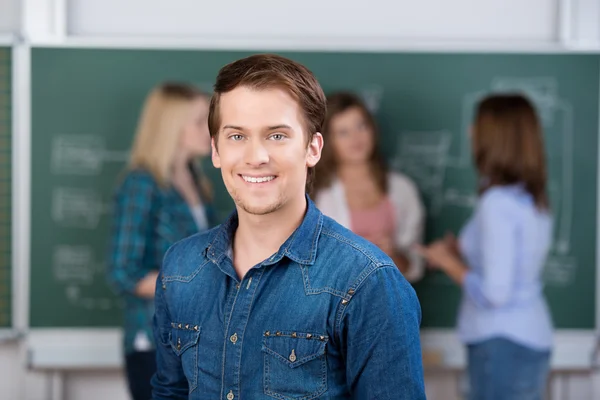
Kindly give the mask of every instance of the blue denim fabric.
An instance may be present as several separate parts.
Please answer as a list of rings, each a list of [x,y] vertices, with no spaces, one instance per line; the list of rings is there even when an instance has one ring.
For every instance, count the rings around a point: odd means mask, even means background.
[[[549,372],[550,352],[533,349],[504,338],[494,338],[468,346],[469,400],[543,400]]]
[[[124,353],[129,354],[134,351],[134,338],[138,332],[144,332],[151,345],[150,351],[153,347],[152,319],[154,314],[154,301],[134,296],[134,290],[139,280],[153,270],[159,270],[165,253],[173,243],[198,232],[195,221],[186,202],[173,187],[161,188],[149,172],[139,169],[128,172],[116,190],[114,198],[112,235],[109,246],[107,276],[108,282],[115,292],[123,299],[125,304],[124,326]],[[209,204],[205,204],[207,218],[211,227],[216,225],[213,211]]]
[[[375,246],[323,215],[307,197],[308,208],[303,222],[274,255],[256,265],[240,282],[229,257],[233,234],[237,226],[237,214],[233,214],[226,223],[206,233],[195,235],[172,246],[166,256],[157,287],[154,328],[157,345],[157,372],[152,380],[154,399],[282,399],[375,399],[416,400],[425,399],[419,330],[421,311],[415,292],[390,259]]]

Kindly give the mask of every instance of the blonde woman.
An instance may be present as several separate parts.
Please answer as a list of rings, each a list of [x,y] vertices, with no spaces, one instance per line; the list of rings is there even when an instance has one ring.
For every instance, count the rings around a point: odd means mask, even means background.
[[[215,222],[209,203],[211,194],[209,182],[194,165],[196,158],[210,155],[210,140],[207,121],[209,99],[194,87],[177,83],[165,83],[152,91],[146,100],[132,148],[129,165],[116,191],[114,202],[114,223],[109,258],[108,281],[125,302],[124,347],[126,369],[129,388],[134,400],[151,398],[150,380],[156,368],[152,328],[155,284],[164,253],[174,242],[213,226]]]

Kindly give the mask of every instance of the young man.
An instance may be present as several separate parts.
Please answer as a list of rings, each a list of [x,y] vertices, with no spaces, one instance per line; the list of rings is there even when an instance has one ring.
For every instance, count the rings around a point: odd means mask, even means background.
[[[415,293],[390,259],[375,246],[321,214],[306,194],[306,186],[320,157],[323,141],[319,132],[326,110],[324,93],[312,73],[298,63],[276,55],[254,55],[225,66],[218,74],[209,115],[213,165],[220,169],[226,186],[236,205],[236,211],[224,224],[206,233],[196,235],[175,244],[166,254],[156,291],[155,335],[157,344],[157,372],[152,380],[154,399],[377,399],[414,400],[425,399],[419,332],[420,307]]]

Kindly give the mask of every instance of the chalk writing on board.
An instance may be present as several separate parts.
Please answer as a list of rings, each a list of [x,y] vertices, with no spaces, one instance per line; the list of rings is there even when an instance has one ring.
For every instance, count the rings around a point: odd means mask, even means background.
[[[470,208],[474,208],[477,201],[477,196],[474,192],[470,191],[461,191],[457,189],[453,188],[447,188],[444,193],[443,203],[446,205],[450,205]]]
[[[378,111],[383,97],[383,87],[379,85],[368,85],[359,90],[359,94],[368,110],[375,115]]]
[[[564,256],[553,254],[547,260],[543,273],[543,280],[547,286],[565,286],[570,284],[574,281],[576,272],[576,261],[574,257]]]
[[[53,266],[55,279],[62,282],[89,284],[93,282],[95,270],[92,247],[88,246],[60,245],[55,248],[53,256]]]
[[[122,307],[121,303],[115,300],[108,298],[96,298],[89,296],[82,292],[81,287],[73,285],[70,285],[65,288],[65,295],[67,299],[72,305],[81,307],[90,310],[98,309],[99,310],[108,310],[114,307]]]
[[[112,151],[107,149],[103,137],[95,135],[63,135],[54,137],[52,147],[51,167],[54,174],[71,175],[99,175],[102,171],[104,163],[109,162],[116,162],[123,163],[127,160],[128,152],[124,151]]]
[[[572,106],[564,101],[557,102],[557,108],[562,115],[562,143],[562,165],[561,188],[560,194],[561,202],[560,212],[558,220],[558,237],[556,245],[556,250],[561,254],[567,254],[570,250],[570,240],[572,221],[573,203],[572,205],[573,191],[573,137],[574,131]]]
[[[65,297],[72,305],[82,307],[90,310],[94,309],[107,310],[111,308],[120,306],[118,300],[100,296],[97,297],[91,294],[87,293],[88,288],[92,285],[95,279],[104,279],[104,267],[102,263],[97,261],[94,255],[93,250],[90,246],[82,245],[59,245],[55,247],[53,257],[53,266],[54,278],[65,285]]]
[[[88,189],[57,187],[53,189],[52,204],[52,218],[55,223],[66,227],[70,227],[90,229],[96,229],[102,215],[108,211],[108,205],[105,205],[100,197],[95,191]]]
[[[447,166],[447,159],[452,137],[449,131],[433,131],[431,132],[406,132],[402,134],[395,156],[391,163],[393,168],[400,170],[411,176],[421,191],[433,200],[429,212],[435,215],[439,213],[443,204],[445,175]]]

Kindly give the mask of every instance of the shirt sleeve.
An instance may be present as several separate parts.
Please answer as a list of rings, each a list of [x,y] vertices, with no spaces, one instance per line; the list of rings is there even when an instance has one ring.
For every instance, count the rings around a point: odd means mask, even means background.
[[[404,400],[420,400],[426,398],[424,384],[419,328],[421,320],[421,309],[413,288],[394,266],[379,267],[364,280],[343,311],[340,324],[340,338],[342,350],[345,354],[347,383],[353,399]]]
[[[124,181],[115,196],[113,206],[113,230],[108,257],[109,261],[107,273],[109,283],[118,294],[126,293],[130,294],[134,293],[137,283],[148,273],[148,269],[143,264],[147,244],[148,230],[150,230],[153,193],[155,189],[155,183],[151,177],[131,173]]]
[[[425,213],[424,208],[415,185],[406,178],[400,178],[396,177],[397,181],[394,184],[394,190],[390,192],[393,197],[392,202],[395,206],[395,214],[397,219],[396,228],[396,245],[401,252],[408,258],[409,264],[408,270],[405,275],[406,279],[410,282],[414,282],[418,280],[423,276],[425,267],[423,258],[418,253],[414,247],[415,244],[421,244],[423,240]]]
[[[493,308],[502,306],[511,300],[516,272],[516,247],[518,242],[517,229],[517,220],[513,201],[499,193],[485,194],[482,199],[476,220],[477,228],[480,235],[482,260],[482,274],[469,271],[465,277],[464,284],[465,293],[480,307],[485,308]]]
[[[189,393],[189,387],[187,379],[184,374],[180,356],[176,355],[170,343],[169,338],[171,328],[170,323],[171,319],[165,295],[165,291],[160,284],[157,284],[155,294],[155,314],[153,320],[153,329],[156,346],[156,355],[157,369],[151,380],[152,392],[152,400],[187,400]],[[171,251],[170,249],[165,256],[164,269],[169,269],[168,261],[168,257]],[[162,282],[162,271],[159,275],[158,282]]]

